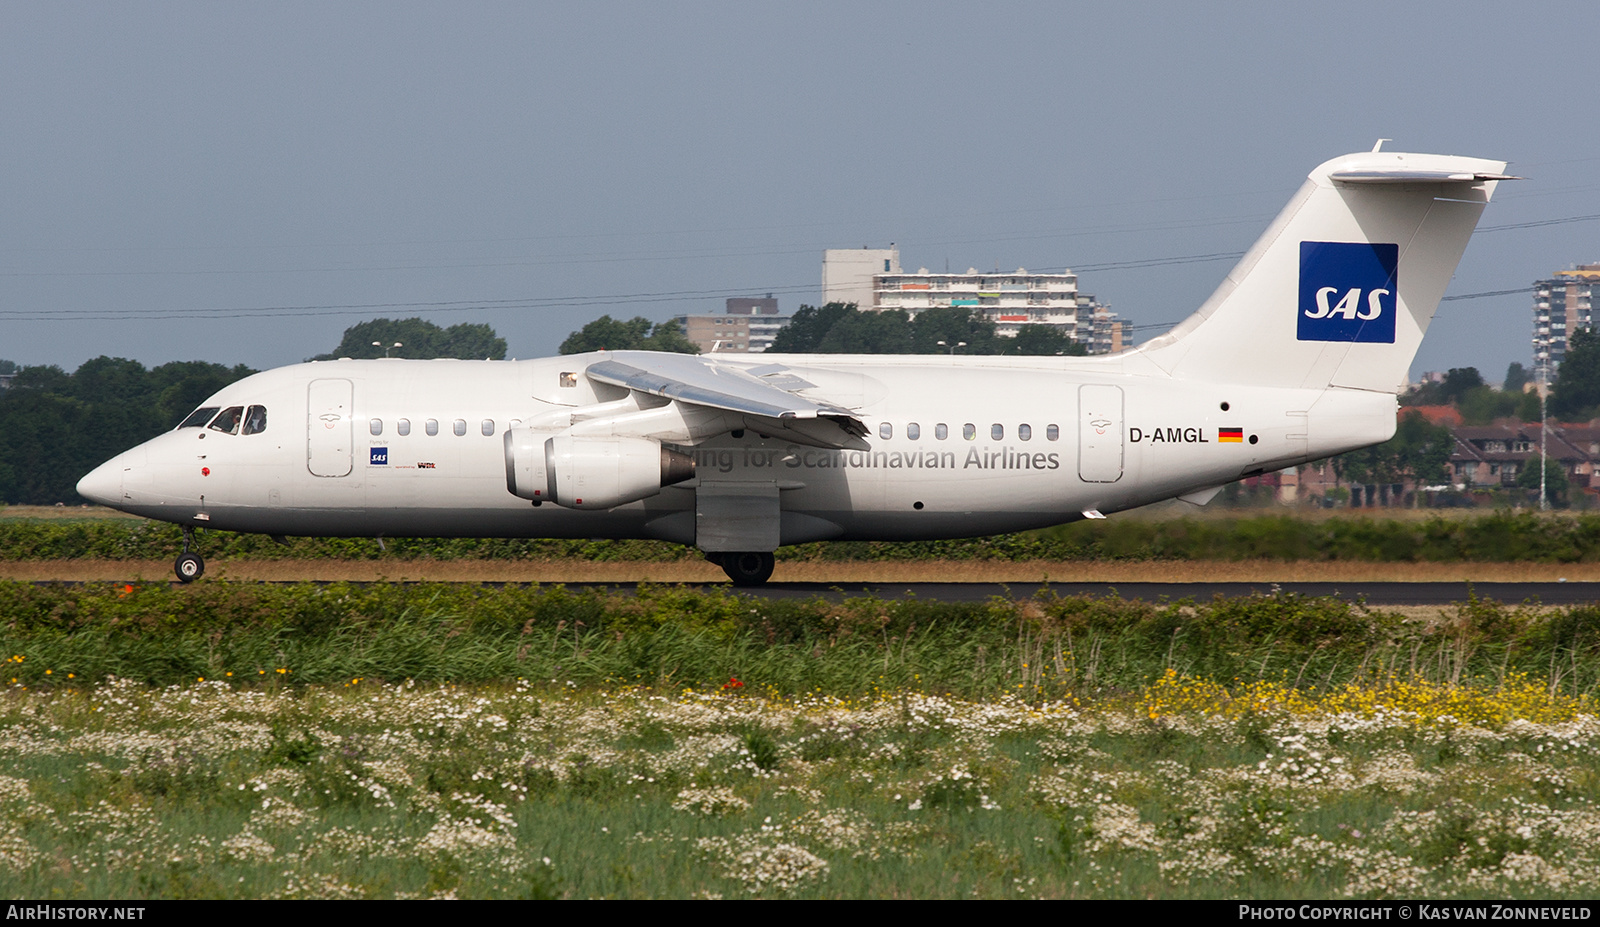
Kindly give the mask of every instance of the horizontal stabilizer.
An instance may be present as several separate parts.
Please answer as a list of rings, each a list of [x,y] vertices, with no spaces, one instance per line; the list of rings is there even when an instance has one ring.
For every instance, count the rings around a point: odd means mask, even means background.
[[[1461,183],[1474,184],[1486,181],[1517,180],[1522,178],[1508,174],[1485,172],[1462,172],[1411,170],[1350,170],[1330,173],[1329,178],[1335,182],[1351,184],[1441,183]]]

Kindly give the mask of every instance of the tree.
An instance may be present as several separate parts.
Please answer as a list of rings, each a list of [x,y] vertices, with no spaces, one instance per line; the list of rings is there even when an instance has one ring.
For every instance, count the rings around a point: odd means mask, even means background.
[[[699,354],[699,349],[685,337],[675,321],[654,324],[642,316],[626,321],[615,320],[608,315],[604,315],[571,334],[557,349],[563,355],[605,350],[648,350],[692,354]]]
[[[19,370],[11,388],[0,393],[0,471],[0,501],[33,504],[77,501],[75,481],[106,459],[175,426],[194,407],[221,388],[256,371],[242,365],[231,368],[203,362],[173,362],[148,371],[136,361],[101,356],[86,362],[71,376],[55,366],[26,367]]]
[[[1580,329],[1571,333],[1568,348],[1547,401],[1549,417],[1563,421],[1587,420],[1593,417],[1600,404],[1600,335],[1591,329]]]
[[[1481,375],[1475,367],[1449,369],[1440,381],[1423,383],[1405,397],[1405,405],[1425,405],[1454,404],[1470,390],[1485,385]]]
[[[223,387],[258,372],[242,364],[230,368],[217,364],[199,361],[183,362],[169,362],[151,370],[147,377],[146,402],[154,407],[159,425],[173,427],[209,397]]]
[[[1490,424],[1496,420],[1517,414],[1525,394],[1498,391],[1488,386],[1478,386],[1468,391],[1459,398],[1456,405],[1462,416],[1463,422],[1470,425],[1483,425]]]
[[[775,353],[820,353],[820,345],[832,327],[848,314],[857,313],[857,306],[853,303],[831,302],[819,308],[803,304],[792,317],[790,323],[776,334],[770,350]]]
[[[966,347],[957,347],[954,353],[987,355],[1002,353],[999,342],[1004,341],[1007,346],[1014,344],[1010,339],[1000,339],[996,332],[996,325],[974,309],[966,307],[935,307],[922,310],[911,322],[911,353],[924,354],[950,353],[950,348],[964,342]]]
[[[1023,325],[1020,329],[1012,344],[1004,347],[1002,353],[1030,356],[1086,356],[1086,346],[1073,340],[1062,331],[1053,327],[1044,325]]]
[[[1553,506],[1564,506],[1566,494],[1569,487],[1569,480],[1565,469],[1557,459],[1546,457],[1544,463],[1546,501]],[[1516,485],[1521,488],[1533,490],[1536,498],[1540,482],[1538,458],[1532,457],[1517,475]]]
[[[448,328],[414,317],[402,320],[381,318],[359,323],[346,329],[340,342],[332,353],[315,356],[311,360],[330,360],[344,357],[363,358],[400,357],[422,359],[445,357],[463,359],[505,359],[507,344],[488,324],[461,323]],[[398,348],[392,347],[397,341],[402,345]]]
[[[1523,393],[1520,400],[1517,411],[1517,416],[1523,423],[1534,423],[1542,421],[1543,410],[1538,391],[1534,390]]]
[[[1508,367],[1502,389],[1509,393],[1521,393],[1529,379],[1528,372],[1520,362],[1511,362]]]
[[[1484,387],[1485,383],[1479,371],[1474,367],[1452,368],[1446,372],[1440,388],[1440,394],[1442,401],[1453,404],[1457,402],[1470,391]]]
[[[1420,484],[1445,482],[1448,478],[1448,461],[1454,449],[1454,437],[1449,428],[1430,424],[1422,414],[1413,410],[1405,413],[1399,419],[1394,437],[1382,444],[1341,455],[1333,460],[1335,471],[1341,478],[1355,485],[1388,486],[1410,480]]]
[[[835,354],[914,354],[912,332],[909,315],[901,309],[882,312],[867,312],[853,311],[843,315],[827,333],[817,347],[816,353]]]
[[[41,365],[19,367],[12,385],[14,389],[35,390],[49,392],[66,393],[70,391],[70,376],[57,365]]]

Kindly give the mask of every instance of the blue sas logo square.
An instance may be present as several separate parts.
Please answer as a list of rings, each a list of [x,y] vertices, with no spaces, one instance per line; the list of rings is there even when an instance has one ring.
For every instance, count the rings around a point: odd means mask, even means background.
[[[1297,338],[1302,341],[1394,343],[1396,331],[1398,245],[1391,243],[1302,242],[1300,246],[1300,266]]]
[[[374,466],[387,466],[387,447],[370,447],[369,465]]]

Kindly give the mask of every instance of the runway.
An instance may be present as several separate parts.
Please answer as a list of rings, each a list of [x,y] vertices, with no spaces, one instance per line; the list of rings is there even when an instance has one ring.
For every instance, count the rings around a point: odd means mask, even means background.
[[[1335,597],[1374,606],[1417,606],[1450,605],[1468,601],[1472,596],[1505,604],[1579,605],[1600,601],[1600,583],[1583,582],[1477,583],[1451,582],[1293,583],[1216,583],[772,583],[760,588],[734,590],[724,584],[704,584],[702,588],[719,586],[737,594],[766,599],[841,599],[863,597],[897,600],[912,598],[944,602],[981,602],[996,598],[1011,600],[1030,598],[1041,593],[1065,596],[1113,597],[1154,602],[1285,594],[1309,597]],[[570,588],[604,588],[627,592],[637,588],[636,584],[568,584]]]

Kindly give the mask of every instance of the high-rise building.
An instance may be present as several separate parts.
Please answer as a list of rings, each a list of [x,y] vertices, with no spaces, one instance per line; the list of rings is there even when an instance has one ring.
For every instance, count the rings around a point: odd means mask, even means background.
[[[1089,336],[1086,341],[1079,335],[1075,335],[1075,340],[1084,341],[1088,354],[1115,354],[1133,346],[1131,335],[1132,325],[1130,320],[1118,318],[1117,314],[1095,303],[1088,318]],[[1080,333],[1085,331],[1081,319],[1078,329]]]
[[[922,310],[938,307],[962,307],[974,309],[996,325],[998,334],[1012,338],[1028,325],[1045,325],[1058,329],[1087,347],[1090,353],[1114,353],[1126,346],[1123,341],[1124,323],[1090,295],[1078,292],[1076,275],[1069,271],[1058,274],[1028,273],[1024,267],[1013,273],[981,273],[971,267],[964,273],[932,273],[923,267],[915,273],[881,273],[874,275],[872,308],[878,311],[902,310],[914,317]]]
[[[854,303],[860,310],[873,307],[874,275],[900,273],[899,250],[892,245],[887,249],[826,249],[823,254],[822,277],[822,306],[831,303]]]
[[[1536,282],[1534,286],[1533,373],[1535,382],[1550,383],[1566,352],[1572,331],[1593,328],[1591,292],[1600,280],[1600,263],[1575,265],[1572,269],[1556,272],[1552,278]]]
[[[769,295],[764,298],[730,298],[725,301],[725,315],[683,315],[676,319],[688,339],[699,347],[702,353],[759,353],[769,349],[776,334],[790,323],[792,316],[778,314],[777,299]]]

